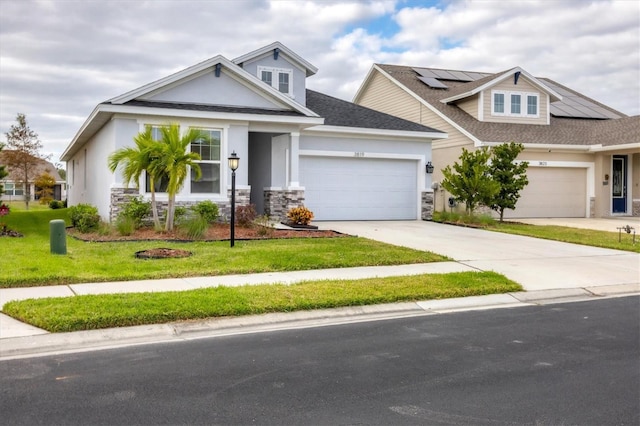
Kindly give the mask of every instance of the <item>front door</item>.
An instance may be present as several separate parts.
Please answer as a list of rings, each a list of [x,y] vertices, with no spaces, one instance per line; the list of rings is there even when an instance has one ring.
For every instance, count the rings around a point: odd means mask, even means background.
[[[627,156],[621,155],[614,155],[612,162],[612,213],[616,214],[625,213],[627,212]]]

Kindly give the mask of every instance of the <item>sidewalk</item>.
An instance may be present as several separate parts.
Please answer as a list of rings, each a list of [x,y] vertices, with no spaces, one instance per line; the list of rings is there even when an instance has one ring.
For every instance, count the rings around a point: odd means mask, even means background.
[[[77,284],[37,287],[27,287],[0,289],[0,308],[9,301],[52,297],[71,297],[79,295],[125,293],[182,291],[208,287],[271,284],[277,283],[288,284],[304,281],[338,279],[359,279],[381,277],[473,271],[477,269],[455,262],[437,262],[423,264],[323,269],[303,271],[279,272],[251,274],[165,279]],[[0,313],[0,339],[44,334],[48,332],[13,319]]]
[[[521,284],[526,292],[413,303],[404,303],[254,316],[80,332],[52,334],[0,314],[0,359],[17,354],[67,350],[71,348],[89,348],[184,339],[186,335],[196,338],[218,334],[225,334],[370,320],[412,315],[421,315],[458,310],[521,306],[605,297],[640,294],[640,254],[585,246],[420,221],[401,222],[325,222],[321,227],[397,245],[436,252],[448,256],[457,261],[409,265],[364,267],[254,274],[122,282],[78,284],[44,287],[0,289],[0,306],[11,300],[50,297],[68,297],[90,294],[179,291],[223,285],[234,286],[249,284],[293,283],[302,281],[330,279],[355,279],[435,273],[474,271],[496,271]]]

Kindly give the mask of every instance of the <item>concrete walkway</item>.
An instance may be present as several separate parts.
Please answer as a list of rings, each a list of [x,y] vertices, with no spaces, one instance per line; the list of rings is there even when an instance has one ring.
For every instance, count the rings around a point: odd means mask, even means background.
[[[508,296],[500,295],[444,301],[434,301],[417,304],[395,304],[389,307],[368,308],[363,311],[397,312],[403,305],[408,312],[422,312],[434,309],[446,310],[457,307],[482,306],[510,306],[514,303],[531,303],[552,298],[591,297],[596,296],[640,293],[640,254],[577,245],[421,221],[398,222],[325,222],[320,224],[320,229],[328,229],[421,250],[427,250],[451,257],[456,261],[414,265],[368,267],[226,276],[84,284],[10,289],[0,289],[0,306],[11,300],[48,297],[63,297],[88,294],[177,291],[222,285],[232,286],[237,285],[271,283],[291,283],[310,280],[333,279],[353,279],[431,273],[444,273],[464,271],[490,270],[498,272],[521,284],[527,292]],[[48,333],[15,320],[0,313],[0,353],[4,353],[10,339]],[[317,313],[297,313],[295,317],[316,318]],[[66,342],[67,337],[50,338]],[[105,331],[96,332],[97,337],[105,335]],[[34,346],[33,342],[14,343]],[[144,330],[156,329],[144,326]]]

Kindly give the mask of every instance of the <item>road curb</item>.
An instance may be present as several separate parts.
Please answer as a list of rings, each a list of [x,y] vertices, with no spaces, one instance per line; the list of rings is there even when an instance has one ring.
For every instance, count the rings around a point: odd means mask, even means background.
[[[609,295],[596,294],[586,289],[563,289],[532,292],[524,292],[424,301],[348,307],[285,313],[273,313],[251,316],[175,322],[171,323],[62,333],[54,333],[2,339],[0,350],[0,361],[12,359],[109,349],[138,345],[177,342],[189,340],[274,331],[338,325],[342,324],[383,320],[417,316],[434,315],[465,311],[511,308],[558,303],[593,300],[612,297],[634,296],[640,294],[633,285],[608,290]],[[608,291],[599,288],[593,288],[603,293]]]

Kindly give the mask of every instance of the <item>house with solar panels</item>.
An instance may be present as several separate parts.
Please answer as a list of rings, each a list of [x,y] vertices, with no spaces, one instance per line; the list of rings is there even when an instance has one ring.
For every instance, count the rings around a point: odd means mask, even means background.
[[[449,196],[437,183],[443,179],[441,170],[458,159],[463,148],[470,150],[512,141],[522,143],[525,148],[518,159],[529,161],[529,184],[522,192],[515,210],[506,210],[505,218],[640,216],[640,116],[630,117],[547,78],[536,78],[520,67],[497,73],[488,73],[374,64],[354,98],[354,103],[445,131],[449,138],[432,142],[436,210],[447,208]]]

